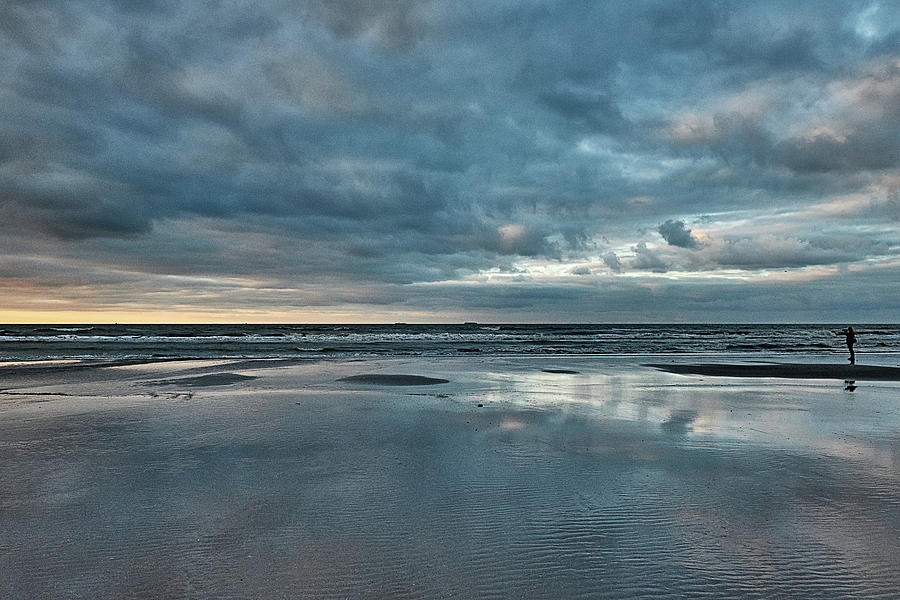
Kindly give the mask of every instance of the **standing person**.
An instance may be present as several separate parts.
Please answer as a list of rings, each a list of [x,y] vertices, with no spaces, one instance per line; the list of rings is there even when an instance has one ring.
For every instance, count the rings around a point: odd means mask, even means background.
[[[848,326],[848,327],[839,333],[846,335],[846,342],[850,355],[848,359],[851,365],[855,365],[855,355],[853,347],[856,341],[856,338],[854,330],[852,326]]]

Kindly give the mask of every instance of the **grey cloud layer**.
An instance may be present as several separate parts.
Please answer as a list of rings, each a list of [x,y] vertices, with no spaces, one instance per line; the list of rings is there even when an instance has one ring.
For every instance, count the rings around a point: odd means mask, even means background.
[[[687,271],[755,270],[888,262],[896,258],[892,206],[900,178],[900,12],[892,3],[792,3],[510,1],[442,2],[359,0],[246,3],[11,1],[0,7],[0,230],[8,256],[4,278],[38,285],[47,280],[23,267],[35,257],[66,272],[67,285],[93,284],[111,299],[152,297],[129,277],[110,285],[111,273],[260,280],[235,296],[248,304],[282,306],[284,291],[315,285],[318,299],[333,285],[335,304],[362,302],[354,286],[391,305],[407,294],[439,311],[408,286],[440,281],[471,287],[471,294],[495,294],[493,288],[475,283],[478,273],[514,274],[535,284],[520,300],[538,309],[549,304],[548,286],[563,295],[584,285],[631,285],[619,276]],[[541,281],[549,263],[572,278]],[[807,217],[773,225],[774,211]],[[434,290],[449,310],[458,296]]]

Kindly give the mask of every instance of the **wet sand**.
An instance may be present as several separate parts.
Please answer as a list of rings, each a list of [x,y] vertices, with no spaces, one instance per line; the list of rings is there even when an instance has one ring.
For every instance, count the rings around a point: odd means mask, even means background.
[[[0,598],[371,598],[499,597],[504,598],[892,598],[900,587],[900,384],[882,380],[847,391],[841,381],[682,375],[640,365],[638,359],[566,358],[558,360],[469,356],[449,359],[405,359],[335,362],[184,362],[0,373]]]
[[[868,365],[843,365],[828,363],[780,363],[758,364],[722,364],[718,363],[698,364],[679,364],[647,364],[646,366],[678,374],[719,376],[728,377],[796,378],[801,379],[829,379],[879,381],[900,381],[900,367]]]
[[[346,382],[378,385],[393,386],[406,386],[435,385],[449,383],[448,379],[437,378],[417,375],[399,374],[374,374],[363,374],[344,377],[337,381]]]

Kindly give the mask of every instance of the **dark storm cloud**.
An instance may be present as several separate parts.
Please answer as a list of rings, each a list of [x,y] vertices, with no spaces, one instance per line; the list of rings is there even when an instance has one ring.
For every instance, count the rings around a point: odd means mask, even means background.
[[[691,230],[686,227],[683,221],[678,221],[670,219],[660,225],[657,230],[668,244],[684,248],[695,248],[699,245],[697,241],[691,234]]]
[[[542,102],[565,118],[573,121],[587,130],[602,133],[613,133],[621,131],[627,127],[627,122],[615,102],[603,93],[573,89],[562,89],[546,93],[541,96]]]
[[[854,131],[839,137],[827,134],[810,137],[789,139],[778,146],[779,162],[796,172],[811,173],[836,171],[851,172],[862,170],[881,170],[900,166],[900,126],[873,130]]]
[[[747,271],[891,260],[896,245],[889,228],[898,214],[891,203],[900,180],[900,10],[890,3],[651,1],[617,3],[491,0],[476,2],[358,0],[246,3],[112,2],[72,0],[13,0],[0,6],[0,231],[8,256],[66,263],[70,284],[100,282],[107,297],[153,296],[129,277],[109,283],[102,274],[123,271],[157,277],[226,281],[219,304],[284,306],[280,290],[320,286],[301,301],[320,306],[332,288],[336,303],[365,302],[363,288],[384,305],[439,308],[409,286],[434,282],[477,282],[486,273],[514,274],[536,283],[507,293],[509,306],[549,306],[572,290],[552,278],[559,272],[586,285],[607,277],[627,286],[628,278],[735,269]],[[773,226],[773,210],[807,216]],[[470,283],[465,302],[495,290]],[[625,290],[609,302],[651,302]],[[668,242],[659,248],[644,234],[655,229]],[[692,231],[685,224],[699,214],[712,215]]]

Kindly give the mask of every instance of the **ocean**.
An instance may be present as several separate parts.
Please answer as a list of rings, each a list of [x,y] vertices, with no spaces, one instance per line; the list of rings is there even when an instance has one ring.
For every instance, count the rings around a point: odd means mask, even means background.
[[[716,356],[842,354],[847,353],[840,330],[847,325],[727,325],[515,324],[463,324],[435,325],[399,324],[386,325],[0,325],[0,361],[75,360],[138,360],[180,358],[336,358],[408,356],[459,356],[467,353],[493,355],[709,355]],[[855,326],[859,354],[900,355],[900,326],[871,324]]]

